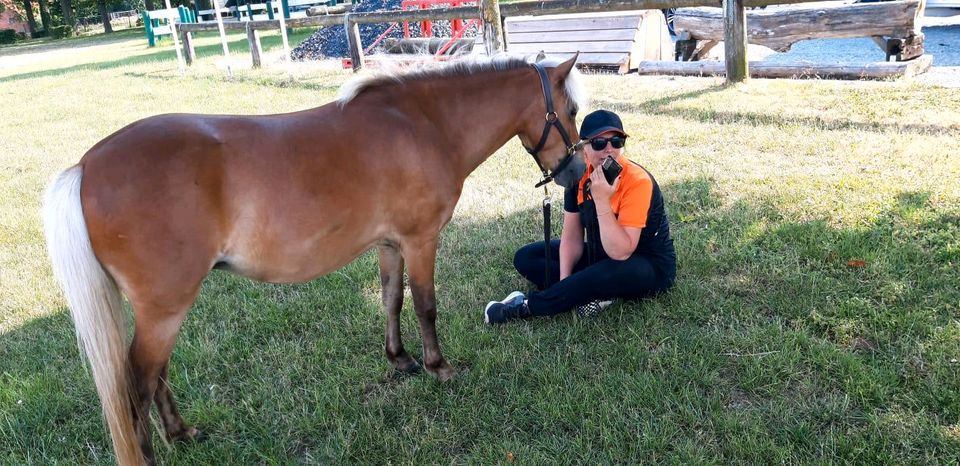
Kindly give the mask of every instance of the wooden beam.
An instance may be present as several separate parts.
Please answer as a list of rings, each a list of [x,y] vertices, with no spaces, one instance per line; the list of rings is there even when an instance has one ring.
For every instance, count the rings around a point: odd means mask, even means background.
[[[503,19],[501,15],[501,8],[498,0],[481,0],[480,12],[481,12],[484,45],[488,56],[491,56],[497,53],[505,51],[505,43],[503,25]]]
[[[726,79],[728,83],[736,83],[745,81],[749,78],[746,48],[747,44],[746,25],[746,15],[742,0],[724,0],[724,31]]]
[[[932,64],[933,59],[931,55],[924,55],[910,62],[879,62],[862,65],[817,65],[808,63],[790,64],[775,64],[760,62],[751,62],[748,68],[752,78],[814,78],[837,79],[883,79],[915,76],[928,70]],[[644,74],[690,76],[724,76],[726,72],[724,62],[715,61],[683,62],[660,61],[643,61],[638,66],[638,74]]]

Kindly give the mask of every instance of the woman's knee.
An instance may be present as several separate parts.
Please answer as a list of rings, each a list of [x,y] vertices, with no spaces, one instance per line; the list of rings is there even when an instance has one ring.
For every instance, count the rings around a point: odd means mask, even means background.
[[[538,248],[538,243],[532,243],[524,246],[516,251],[513,262],[515,268],[522,276],[527,276],[529,271],[537,267],[542,269],[543,255],[542,251],[543,247],[542,242]]]

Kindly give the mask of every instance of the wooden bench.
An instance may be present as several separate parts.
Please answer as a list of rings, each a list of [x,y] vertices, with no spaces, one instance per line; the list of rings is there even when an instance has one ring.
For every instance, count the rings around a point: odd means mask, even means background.
[[[672,59],[673,47],[661,10],[634,10],[628,11],[519,17],[510,17],[505,22],[504,30],[507,52],[534,54],[542,51],[548,54],[568,58],[579,52],[577,64],[584,67],[613,68],[623,74],[635,69],[640,61]],[[481,37],[473,47],[476,53],[485,53]]]

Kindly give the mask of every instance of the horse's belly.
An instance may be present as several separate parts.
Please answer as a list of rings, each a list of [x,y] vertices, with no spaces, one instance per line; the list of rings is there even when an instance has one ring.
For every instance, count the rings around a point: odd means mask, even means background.
[[[246,277],[261,281],[273,283],[298,283],[308,281],[341,268],[354,260],[374,244],[376,240],[358,241],[337,241],[326,237],[317,241],[303,241],[298,244],[289,243],[268,248],[258,248],[254,247],[235,250],[225,256],[223,260],[227,269]]]

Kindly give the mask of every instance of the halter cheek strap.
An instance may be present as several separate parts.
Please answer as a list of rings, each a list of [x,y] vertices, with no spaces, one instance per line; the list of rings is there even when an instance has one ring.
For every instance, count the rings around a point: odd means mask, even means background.
[[[543,178],[534,186],[538,188],[545,185],[554,179],[555,175],[563,170],[572,160],[577,148],[570,138],[566,130],[560,122],[559,116],[554,108],[552,93],[546,71],[540,64],[534,62],[533,66],[538,73],[546,105],[545,123],[541,137],[535,148],[531,149],[524,146],[528,153],[532,155],[535,161],[543,174]],[[539,153],[545,145],[552,127],[557,129],[567,148],[565,157],[560,162],[554,170],[550,173],[545,169],[539,157]]]

